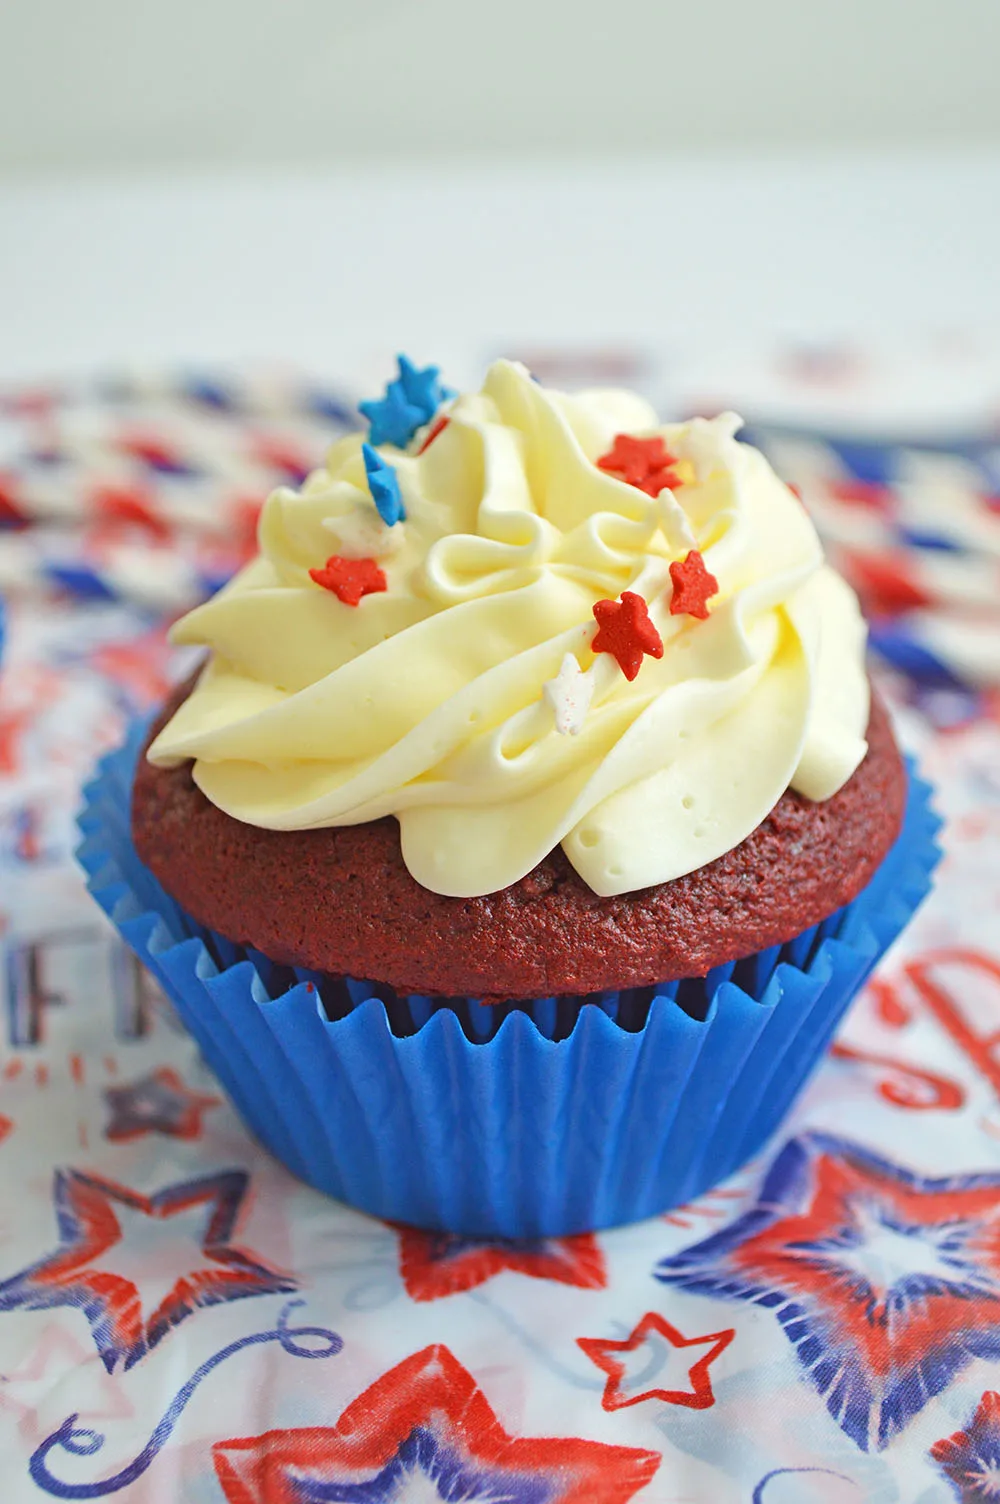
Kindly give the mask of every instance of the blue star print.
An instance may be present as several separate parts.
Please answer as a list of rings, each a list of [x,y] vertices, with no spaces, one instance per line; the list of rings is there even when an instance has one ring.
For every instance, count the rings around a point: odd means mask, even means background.
[[[394,467],[387,463],[369,443],[363,443],[362,450],[370,492],[382,519],[389,527],[404,519],[406,514],[403,506],[398,479]]]
[[[438,367],[434,366],[418,369],[401,353],[397,357],[399,376],[388,384],[384,396],[380,399],[359,403],[360,410],[370,422],[370,442],[374,445],[389,443],[401,448],[406,446],[418,429],[431,420],[441,403],[455,394],[440,384]]]
[[[426,1427],[418,1426],[402,1441],[396,1453],[377,1476],[365,1482],[353,1483],[294,1476],[295,1497],[308,1504],[335,1499],[346,1504],[395,1504],[413,1491],[413,1497],[424,1492],[420,1484],[429,1484],[439,1500],[495,1500],[501,1504],[550,1504],[556,1484],[550,1478],[538,1477],[471,1458]]]

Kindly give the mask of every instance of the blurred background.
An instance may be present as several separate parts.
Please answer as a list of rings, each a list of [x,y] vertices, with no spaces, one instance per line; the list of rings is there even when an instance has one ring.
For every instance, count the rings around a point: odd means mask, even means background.
[[[741,345],[756,353],[767,340],[977,335],[1000,322],[994,265],[1000,218],[1000,95],[995,82],[1000,21],[995,0],[843,0],[835,6],[775,0],[684,5],[672,0],[511,0],[487,7],[462,0],[286,0],[280,4],[227,0],[8,0],[0,12],[0,371],[17,374],[121,361],[287,359],[323,372],[367,370],[399,343],[464,357],[474,370],[492,349],[539,342],[642,341],[684,362]]]
[[[513,0],[482,6],[462,0],[287,0],[248,4],[245,0],[87,0],[8,0],[0,16],[0,54],[6,60],[0,110],[0,161],[11,170],[175,167],[179,165],[326,166],[355,162],[553,155],[565,157],[689,151],[995,144],[1000,136],[1000,102],[996,86],[998,14],[993,0],[844,0],[827,5],[788,0],[680,4],[673,0]]]

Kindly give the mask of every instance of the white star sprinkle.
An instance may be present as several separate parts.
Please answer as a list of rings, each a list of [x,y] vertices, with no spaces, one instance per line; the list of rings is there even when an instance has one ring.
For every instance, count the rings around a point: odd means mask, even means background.
[[[735,435],[743,425],[742,417],[732,412],[725,412],[712,419],[694,418],[674,437],[669,440],[669,448],[678,458],[688,460],[694,466],[697,483],[701,484],[719,467],[728,468],[732,461],[735,447]]]
[[[594,691],[593,669],[582,671],[576,658],[571,652],[564,656],[558,675],[545,683],[543,689],[544,697],[554,711],[555,729],[559,735],[577,735],[581,730],[590,707]]]
[[[697,547],[696,539],[684,509],[670,489],[662,489],[657,498],[660,527],[672,550],[679,553],[689,551]]]
[[[338,555],[349,559],[370,558],[379,559],[394,554],[402,544],[404,532],[401,522],[388,528],[370,502],[366,501],[357,506],[350,512],[325,518],[322,526],[336,536]]]

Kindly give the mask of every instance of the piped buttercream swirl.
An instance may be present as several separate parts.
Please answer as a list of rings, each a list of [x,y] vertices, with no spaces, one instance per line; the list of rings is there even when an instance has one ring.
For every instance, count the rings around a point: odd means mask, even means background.
[[[517,882],[558,844],[596,894],[611,895],[669,881],[730,850],[760,823],[789,785],[814,801],[829,798],[864,757],[868,704],[863,624],[853,592],[824,562],[820,542],[802,506],[755,449],[735,441],[733,416],[662,426],[645,401],[624,392],[597,391],[571,396],[543,389],[517,364],[499,361],[478,393],[459,397],[447,408],[447,423],[422,453],[380,446],[398,478],[406,521],[384,525],[369,495],[360,434],[341,440],[298,492],[279,488],[261,513],[258,557],[218,595],[177,623],[173,640],[211,649],[198,685],[151,746],[149,756],[161,766],[192,759],[194,780],[213,803],[242,822],[282,830],[355,824],[392,814],[399,820],[404,861],[417,882],[438,893],[469,898]],[[642,596],[665,649],[628,682],[612,655],[592,652],[595,602],[618,599],[625,590]],[[652,496],[596,464],[620,433],[664,438],[679,483]],[[331,555],[377,558],[388,588],[348,606],[309,577]],[[671,612],[671,565],[696,547],[718,584],[706,621]],[[573,679],[569,654],[588,676],[585,707],[560,721],[553,681]]]

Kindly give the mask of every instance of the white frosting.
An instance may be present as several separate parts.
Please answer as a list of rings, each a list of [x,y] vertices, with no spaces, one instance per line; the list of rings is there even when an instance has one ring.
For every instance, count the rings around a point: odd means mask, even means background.
[[[393,813],[400,821],[403,858],[416,881],[438,893],[467,897],[496,891],[521,878],[559,843],[592,890],[606,896],[671,880],[725,853],[756,827],[790,785],[816,801],[830,797],[864,756],[868,703],[863,626],[853,592],[828,568],[806,512],[757,451],[733,441],[733,417],[662,427],[646,403],[628,393],[599,391],[571,397],[542,389],[516,364],[497,362],[479,394],[459,397],[449,409],[450,423],[421,456],[382,446],[398,474],[407,520],[379,534],[357,435],[341,440],[299,493],[277,490],[261,516],[260,556],[221,593],[178,623],[173,639],[212,649],[202,680],[149,750],[161,766],[194,759],[194,779],[211,801],[238,819],[273,830],[356,824]],[[665,648],[661,659],[646,657],[631,684],[609,654],[592,654],[593,604],[629,590],[643,596]],[[662,435],[683,483],[655,499],[595,465],[619,433]],[[336,547],[352,554],[368,538],[389,585],[352,608],[309,580]],[[696,545],[719,584],[707,621],[670,613],[669,565]],[[566,656],[587,672],[589,703],[580,713]]]

